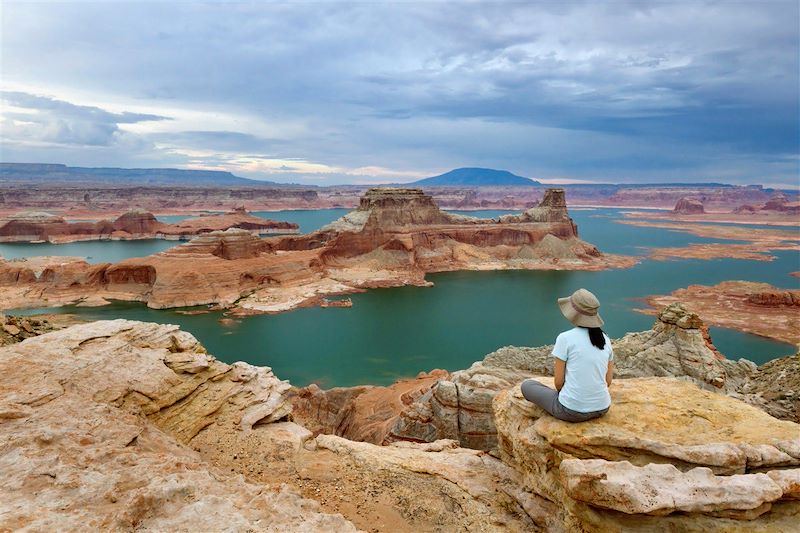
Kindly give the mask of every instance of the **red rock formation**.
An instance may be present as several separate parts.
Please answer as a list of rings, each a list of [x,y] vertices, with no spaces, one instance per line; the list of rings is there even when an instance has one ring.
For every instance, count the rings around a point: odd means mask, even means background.
[[[744,204],[740,206],[736,208],[735,208],[733,212],[737,214],[749,214],[754,213],[758,211],[758,208],[754,206],[746,204]]]
[[[200,235],[184,245],[171,249],[170,253],[173,257],[177,257],[200,254],[208,254],[228,260],[232,260],[257,257],[267,250],[267,243],[259,237],[244,229],[231,228],[225,231],[214,231]]]
[[[678,214],[700,214],[705,213],[704,207],[702,201],[696,199],[686,198],[684,197],[679,200],[675,206],[673,213]]]
[[[0,263],[0,278],[9,281],[27,278],[2,305],[53,305],[87,298],[143,301],[156,308],[212,304],[228,307],[237,302],[236,313],[279,312],[300,306],[322,304],[322,296],[355,292],[368,288],[411,284],[424,285],[424,273],[464,269],[601,269],[613,266],[630,266],[636,259],[607,256],[577,238],[577,229],[567,214],[562,190],[548,191],[542,203],[516,217],[494,221],[453,215],[440,211],[431,197],[416,189],[373,189],[364,196],[358,209],[312,235],[261,239],[244,229],[204,232],[211,222],[225,221],[223,225],[247,222],[250,216],[239,211],[218,217],[202,217],[190,222],[190,229],[202,234],[184,245],[144,258],[129,259],[113,265],[89,265],[82,261],[49,267],[39,279],[7,263]],[[146,227],[150,219],[142,214],[125,219],[138,229]],[[185,224],[161,228],[160,233],[188,230]]]
[[[796,345],[800,344],[800,315],[796,309],[800,304],[800,290],[790,290],[777,288],[765,283],[738,281],[725,281],[715,286],[691,285],[687,288],[675,290],[671,295],[649,297],[646,301],[656,308],[678,301],[686,302],[687,306],[701,316],[706,323],[727,328],[735,329]]]
[[[747,295],[747,302],[756,305],[769,307],[792,306],[796,307],[800,306],[800,291],[796,290],[789,290],[785,291],[763,292],[755,292]]]
[[[800,202],[790,202],[784,193],[778,193],[765,203],[761,210],[770,211],[775,211],[783,213],[800,214]]]
[[[439,380],[449,378],[449,372],[442,370],[435,370],[429,373],[420,373],[416,378],[401,380],[388,387],[368,386],[345,387],[323,390],[314,385],[294,390],[292,402],[294,419],[310,430],[316,435],[321,433],[338,435],[353,440],[369,442],[376,444],[386,444],[395,417],[409,405],[415,402]]]
[[[117,218],[113,223],[114,230],[126,232],[130,234],[154,234],[164,227],[163,223],[159,222],[153,214],[143,210],[131,210]]]
[[[178,240],[187,239],[200,234],[213,231],[223,231],[230,228],[241,228],[257,234],[293,233],[298,231],[298,224],[269,220],[251,215],[242,209],[238,209],[230,213],[186,219],[176,224],[166,224],[159,222],[153,214],[143,210],[132,210],[111,221],[68,223],[61,217],[45,213],[19,213],[0,223],[0,242],[27,242],[34,241],[71,242],[84,240],[164,238]]]

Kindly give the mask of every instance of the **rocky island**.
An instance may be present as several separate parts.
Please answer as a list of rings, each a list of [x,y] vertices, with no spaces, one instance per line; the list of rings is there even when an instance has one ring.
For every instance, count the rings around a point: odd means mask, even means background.
[[[704,195],[680,198],[671,211],[661,212],[655,212],[633,211],[626,213],[627,217],[637,219],[665,219],[674,221],[713,222],[731,224],[759,224],[781,226],[799,226],[798,216],[800,212],[800,201],[790,198],[782,192],[777,192],[762,203],[756,204],[725,204],[713,203],[714,209],[710,210],[706,208],[706,202],[711,203],[714,199]]]
[[[650,312],[655,313],[657,309],[674,302],[685,302],[689,308],[703,316],[705,321],[714,325],[743,331],[795,345],[800,349],[800,289],[780,289],[769,284],[743,281],[727,281],[714,286],[693,285],[664,296],[649,296],[646,301],[654,308]]]
[[[306,235],[259,238],[246,228],[207,232],[185,244],[145,258],[128,259],[114,264],[89,264],[79,260],[56,264],[37,273],[22,261],[0,261],[0,287],[4,287],[1,308],[52,306],[80,302],[102,303],[108,300],[142,301],[154,309],[212,304],[227,308],[238,314],[280,312],[303,305],[318,305],[325,296],[356,292],[367,288],[426,284],[425,273],[458,270],[533,269],[588,270],[627,267],[636,263],[634,258],[604,254],[578,238],[577,228],[568,213],[562,189],[549,189],[538,205],[517,215],[492,220],[448,214],[440,210],[432,198],[418,189],[386,188],[367,191],[357,209],[316,232]]]
[[[222,231],[232,228],[245,229],[257,235],[298,232],[298,226],[292,223],[269,220],[251,215],[242,207],[227,213],[190,218],[174,224],[167,224],[159,221],[152,213],[139,209],[130,210],[113,220],[102,220],[95,222],[69,222],[62,217],[45,212],[24,212],[15,214],[0,220],[0,242],[44,242],[59,243],[94,240],[129,240],[150,239],[187,240],[198,235],[213,231]]]
[[[556,420],[521,398],[518,383],[529,376],[550,383],[549,348],[503,348],[463,372],[430,374],[398,386],[396,396],[355,390],[349,397],[388,402],[388,408],[372,403],[373,420],[349,416],[351,423],[367,423],[383,416],[393,441],[383,445],[341,437],[330,425],[334,404],[313,404],[335,391],[301,396],[268,368],[215,360],[191,335],[173,326],[118,320],[94,322],[32,336],[0,349],[0,526],[5,529],[201,530],[320,531],[437,531],[450,530],[572,532],[793,532],[800,517],[800,427],[797,423],[798,405],[786,380],[795,379],[798,355],[758,367],[746,361],[729,361],[714,350],[697,317],[675,303],[661,313],[652,330],[631,334],[615,342],[621,377],[611,386],[612,410],[603,418],[573,425]]]

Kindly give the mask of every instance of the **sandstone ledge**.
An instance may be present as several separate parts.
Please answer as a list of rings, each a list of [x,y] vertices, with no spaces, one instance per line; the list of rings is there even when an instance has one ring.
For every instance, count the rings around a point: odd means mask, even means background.
[[[761,412],[722,395],[705,392],[684,381],[659,378],[621,380],[612,386],[612,408],[605,417],[581,424],[570,424],[554,419],[523,398],[518,388],[500,393],[493,402],[502,460],[522,472],[526,489],[561,506],[560,519],[568,531],[599,532],[640,530],[653,531],[793,531],[800,512],[800,504],[796,500],[796,485],[800,475],[800,427],[793,423],[778,421]]]
[[[114,319],[82,325],[33,337],[0,350],[0,530],[63,531],[153,530],[166,531],[278,531],[356,530],[342,517],[320,513],[317,503],[302,498],[287,487],[274,490],[244,482],[211,466],[184,444],[205,429],[240,432],[288,414],[284,391],[289,385],[276,379],[269,370],[240,363],[228,366],[211,358],[192,336],[173,327]]]

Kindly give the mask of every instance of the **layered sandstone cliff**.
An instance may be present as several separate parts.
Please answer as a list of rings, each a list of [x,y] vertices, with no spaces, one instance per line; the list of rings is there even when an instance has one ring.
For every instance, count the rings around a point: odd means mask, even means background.
[[[30,338],[0,350],[0,528],[12,530],[305,531],[474,531],[611,532],[622,531],[794,532],[800,513],[800,425],[775,419],[739,401],[674,378],[635,378],[616,382],[611,388],[614,408],[604,418],[576,425],[559,422],[521,399],[516,383],[495,396],[492,407],[498,445],[494,454],[460,447],[452,440],[379,446],[323,433],[317,436],[289,419],[292,415],[290,387],[267,368],[217,362],[192,336],[172,326],[117,320],[80,325]]]
[[[249,228],[205,232],[210,227],[191,223],[191,229],[202,234],[187,244],[147,257],[130,259],[114,264],[91,265],[78,262],[50,267],[40,275],[18,263],[0,262],[0,282],[15,283],[15,288],[4,293],[0,308],[58,305],[90,298],[95,302],[110,299],[146,302],[150,307],[159,308],[212,304],[231,308],[239,314],[280,312],[304,305],[319,305],[325,296],[356,292],[367,288],[425,284],[425,273],[464,269],[556,269],[595,270],[633,265],[635,258],[606,255],[578,238],[576,225],[569,218],[562,190],[549,190],[541,204],[513,219],[488,220],[448,214],[440,210],[430,196],[417,189],[371,189],[363,198],[359,208],[319,231],[308,235],[256,239]],[[250,217],[236,212],[231,217]],[[201,222],[215,217],[201,217]]]
[[[91,240],[120,240],[153,239],[183,240],[212,231],[223,231],[230,228],[239,228],[251,231],[255,234],[295,233],[299,230],[296,224],[269,220],[251,215],[242,209],[238,209],[225,214],[192,218],[173,224],[161,223],[152,213],[139,209],[133,209],[121,215],[114,220],[102,220],[95,222],[68,222],[62,217],[42,212],[25,212],[13,215],[4,220],[0,220],[0,242],[34,242],[43,241],[58,243]]]

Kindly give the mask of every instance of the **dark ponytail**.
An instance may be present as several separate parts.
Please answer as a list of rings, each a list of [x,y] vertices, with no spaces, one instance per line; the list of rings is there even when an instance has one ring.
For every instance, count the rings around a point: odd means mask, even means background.
[[[587,328],[591,344],[600,350],[604,349],[606,341],[604,334],[601,328],[597,327],[591,327]]]

